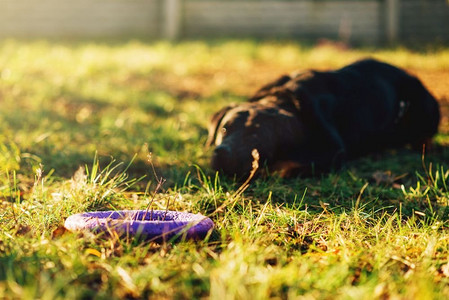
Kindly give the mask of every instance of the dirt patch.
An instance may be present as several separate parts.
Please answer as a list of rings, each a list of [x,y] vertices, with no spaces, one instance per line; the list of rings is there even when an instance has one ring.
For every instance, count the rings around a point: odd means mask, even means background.
[[[432,93],[438,100],[440,104],[441,113],[440,132],[445,133],[445,134],[449,133],[449,70],[426,70],[410,69],[409,72],[417,76],[422,80],[425,85]]]
[[[415,75],[421,79],[424,83],[427,88],[440,100],[444,99],[449,103],[449,70],[429,70],[409,69],[410,73]]]

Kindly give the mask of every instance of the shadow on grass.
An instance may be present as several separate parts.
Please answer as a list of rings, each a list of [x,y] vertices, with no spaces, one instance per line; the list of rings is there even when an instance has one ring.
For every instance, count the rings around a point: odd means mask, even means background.
[[[425,155],[406,149],[393,150],[369,155],[347,163],[342,169],[314,177],[282,179],[277,177],[255,180],[246,193],[257,201],[264,203],[269,200],[274,204],[318,214],[327,211],[334,213],[347,213],[354,210],[360,210],[369,214],[398,213],[407,218],[418,217],[443,220],[449,220],[448,210],[449,200],[449,169],[447,163],[449,159],[449,147],[437,145]]]

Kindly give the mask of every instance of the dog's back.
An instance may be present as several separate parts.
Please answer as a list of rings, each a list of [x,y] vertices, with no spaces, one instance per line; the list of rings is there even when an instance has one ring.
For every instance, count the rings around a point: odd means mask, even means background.
[[[293,93],[300,118],[306,120],[305,124],[308,125],[310,144],[320,148],[328,146],[327,139],[322,139],[323,134],[334,139],[333,147],[343,147],[347,155],[351,156],[388,147],[394,147],[409,143],[420,144],[437,132],[440,116],[437,102],[417,78],[394,66],[371,59],[367,59],[352,64],[338,70],[326,72],[308,71],[292,77],[287,81],[284,75],[281,80],[282,84],[265,90],[264,97],[275,91],[287,90]]]

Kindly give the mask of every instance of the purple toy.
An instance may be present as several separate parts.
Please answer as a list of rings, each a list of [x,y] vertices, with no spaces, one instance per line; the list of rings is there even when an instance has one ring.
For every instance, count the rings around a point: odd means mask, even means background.
[[[78,231],[87,230],[96,233],[104,233],[108,235],[115,232],[120,236],[134,236],[145,240],[162,241],[168,241],[174,237],[178,237],[188,239],[203,239],[212,228],[214,224],[211,219],[199,214],[195,214],[175,211],[155,210],[125,210],[123,211],[99,211],[76,214],[68,217],[64,223],[65,228],[71,231]]]

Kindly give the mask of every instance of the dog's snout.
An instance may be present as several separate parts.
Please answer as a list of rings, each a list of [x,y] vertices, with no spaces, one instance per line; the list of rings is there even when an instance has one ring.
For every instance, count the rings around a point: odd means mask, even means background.
[[[220,145],[216,147],[213,154],[214,157],[222,161],[228,160],[226,159],[229,158],[231,152],[229,146],[225,145]]]
[[[224,169],[226,168],[227,164],[231,163],[230,162],[231,154],[231,150],[229,146],[225,145],[221,145],[217,146],[214,150],[212,157],[212,167],[217,170]]]

